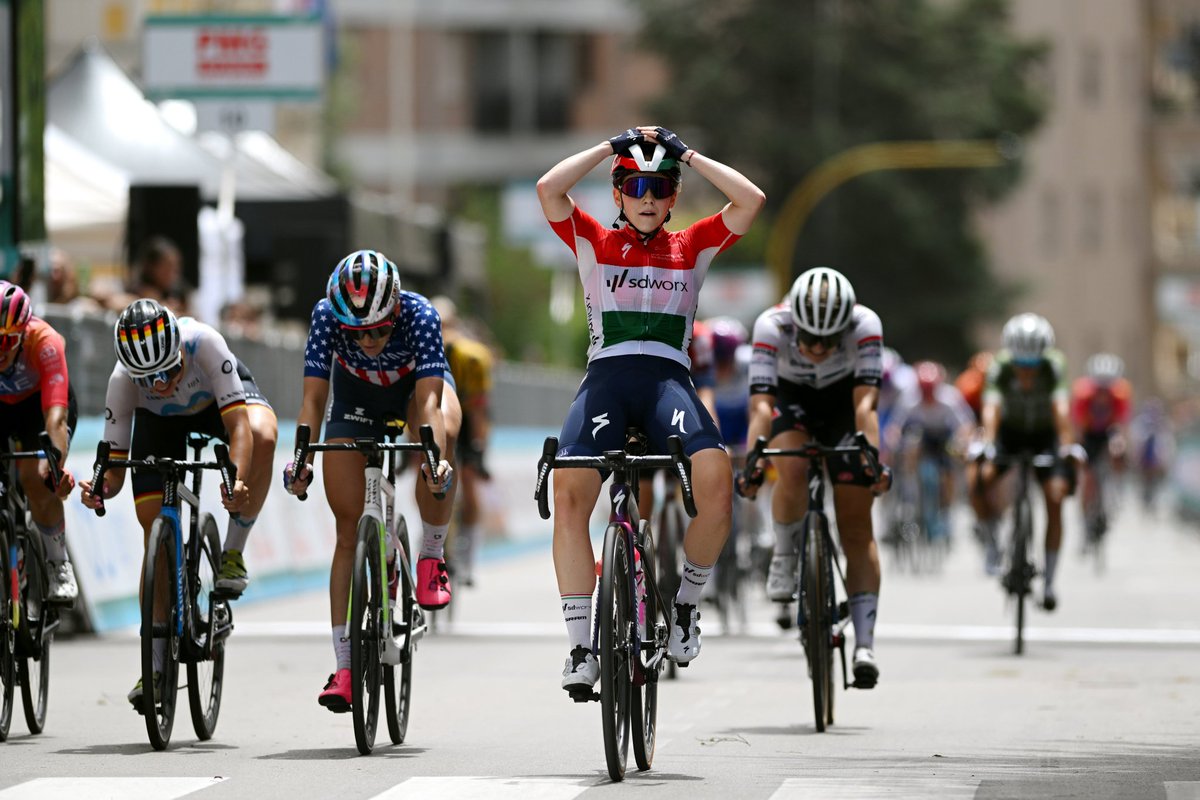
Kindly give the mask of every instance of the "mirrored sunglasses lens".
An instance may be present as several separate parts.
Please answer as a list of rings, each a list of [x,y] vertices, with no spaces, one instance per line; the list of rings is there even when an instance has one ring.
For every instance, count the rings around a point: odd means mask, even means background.
[[[649,191],[658,199],[666,199],[675,193],[674,183],[668,178],[660,176],[635,176],[627,179],[623,182],[621,191],[628,196],[640,199]]]
[[[20,345],[22,340],[22,334],[5,334],[0,337],[0,350],[6,351],[14,349]]]

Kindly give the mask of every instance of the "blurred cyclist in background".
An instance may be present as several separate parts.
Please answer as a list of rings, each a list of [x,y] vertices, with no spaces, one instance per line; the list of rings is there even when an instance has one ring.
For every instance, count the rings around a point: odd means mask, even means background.
[[[16,284],[0,280],[0,409],[0,449],[6,449],[9,437],[15,437],[19,449],[39,449],[39,433],[46,430],[64,465],[77,419],[76,399],[68,378],[64,338],[45,321],[33,315],[29,296]],[[48,461],[31,459],[18,461],[18,476],[27,498],[34,525],[42,534],[47,560],[50,566],[48,599],[55,603],[72,604],[77,596],[77,584],[66,546],[63,502],[74,486],[73,477],[65,471],[58,486],[51,487]]]
[[[971,410],[978,424],[982,417],[983,395],[987,380],[988,371],[993,360],[993,354],[988,351],[979,351],[972,356],[966,367],[956,378],[954,384]]]
[[[1108,472],[1123,470],[1128,444],[1128,425],[1132,414],[1133,392],[1131,384],[1124,377],[1124,361],[1112,353],[1096,353],[1086,361],[1086,374],[1075,380],[1072,386],[1071,413],[1077,436],[1087,454],[1088,462],[1082,477],[1082,502],[1089,541],[1098,540],[1107,529],[1110,509],[1104,499]]]

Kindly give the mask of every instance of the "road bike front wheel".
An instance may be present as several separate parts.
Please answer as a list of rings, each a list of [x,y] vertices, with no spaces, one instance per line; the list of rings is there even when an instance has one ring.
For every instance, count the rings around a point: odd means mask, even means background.
[[[400,636],[400,664],[398,668],[384,667],[383,680],[386,719],[391,742],[397,746],[405,741],[410,712],[412,672],[416,638],[414,633],[422,623],[422,613],[415,601],[415,585],[411,565],[411,549],[406,521],[401,516],[397,522],[397,536],[401,544],[402,552],[397,558],[396,567],[400,575],[394,612],[392,636]]]
[[[643,545],[641,562],[643,566],[650,564],[650,568],[644,570],[641,608],[634,609],[640,634],[640,650],[633,665],[634,673],[631,696],[631,729],[633,733],[633,749],[636,763],[640,771],[651,768],[656,744],[657,694],[660,665],[649,667],[648,662],[655,658],[657,654],[655,630],[661,611],[658,601],[656,579],[653,569],[653,557],[654,545],[651,532],[644,528],[642,537]]]
[[[11,724],[14,704],[16,675],[15,662],[15,632],[12,619],[15,595],[12,590],[14,565],[10,560],[9,543],[13,541],[11,521],[6,512],[0,512],[0,742],[6,741]]]
[[[199,540],[197,564],[188,564],[188,589],[190,593],[192,613],[191,635],[195,643],[195,658],[189,660],[186,667],[189,703],[193,728],[198,738],[203,741],[211,739],[217,724],[222,696],[225,648],[225,637],[217,632],[225,625],[228,618],[227,600],[213,599],[216,576],[219,570],[220,542],[216,522],[211,514],[203,513],[200,518],[197,533]],[[201,659],[206,650],[209,657]]]
[[[380,563],[379,521],[364,516],[359,522],[351,583],[350,616],[348,631],[351,641],[352,713],[356,744],[360,754],[369,755],[373,750],[377,728],[382,680],[380,625],[382,614]]]
[[[48,579],[44,548],[40,535],[35,534],[25,539],[25,563],[26,583],[23,592],[23,607],[26,611],[24,640],[17,647],[15,654],[25,719],[31,735],[44,731],[48,705],[50,654],[57,612],[47,603]]]
[[[631,728],[632,672],[631,625],[634,618],[630,602],[631,588],[628,581],[630,555],[627,549],[625,530],[620,524],[613,523],[608,526],[604,539],[603,564],[597,613],[599,617],[599,656],[604,745],[608,771],[612,781],[620,781],[624,778]]]
[[[831,637],[832,618],[829,611],[833,591],[827,566],[826,537],[824,519],[816,514],[809,514],[804,524],[803,539],[805,543],[802,602],[804,606],[805,625],[803,633],[812,686],[815,727],[818,732],[823,732],[832,720],[833,668],[833,651]]]
[[[1032,509],[1027,495],[1021,494],[1017,499],[1011,561],[1009,574],[1010,590],[1016,597],[1016,625],[1014,647],[1015,654],[1022,655],[1024,650],[1024,633],[1027,599],[1030,592],[1030,585],[1033,569],[1029,559],[1029,543],[1033,528]]]
[[[145,555],[141,602],[142,610],[141,649],[142,683],[143,690],[140,711],[144,717],[149,740],[155,750],[164,750],[169,745],[177,704],[179,642],[175,622],[178,612],[173,578],[176,565],[176,545],[173,524],[162,516],[153,522]],[[163,651],[161,669],[156,672],[154,666],[155,641]],[[157,596],[159,612],[155,612]]]

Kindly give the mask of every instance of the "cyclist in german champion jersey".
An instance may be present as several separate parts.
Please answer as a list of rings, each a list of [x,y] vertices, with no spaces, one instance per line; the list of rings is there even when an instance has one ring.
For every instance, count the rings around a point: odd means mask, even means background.
[[[325,442],[349,442],[360,437],[384,438],[389,420],[403,420],[410,436],[429,423],[442,456],[434,475],[423,462],[415,490],[423,534],[416,570],[416,599],[424,609],[440,609],[451,601],[451,588],[443,552],[454,499],[452,461],[462,413],[448,373],[439,314],[423,295],[401,290],[397,266],[376,250],[357,250],[341,260],[328,279],[326,296],[314,306],[305,354],[302,405],[297,424],[309,426],[315,439],[326,419]],[[324,489],[336,522],[337,539],[330,572],[330,612],[336,665],[317,701],[334,713],[350,711],[352,692],[350,642],[345,626],[358,523],[365,491],[365,455],[355,451],[333,451],[324,453]],[[288,464],[282,476],[286,490],[295,495],[304,492],[312,480],[311,460],[303,465]],[[399,541],[393,539],[387,561],[394,590],[398,578],[395,561]]]
[[[864,432],[872,447],[878,448],[879,426],[876,407],[882,370],[882,323],[874,311],[858,303],[850,282],[837,270],[818,266],[800,275],[783,303],[765,311],[756,321],[752,336],[754,350],[749,374],[750,410],[748,442],[766,435],[772,447],[799,448],[813,440],[827,446],[850,445],[857,431]],[[881,578],[880,561],[870,519],[873,497],[890,489],[892,475],[887,467],[873,475],[860,458],[842,457],[829,461],[838,533],[847,559],[846,585],[855,637],[853,670],[858,687],[873,688],[879,675],[873,640]],[[780,458],[773,463],[779,475],[771,500],[776,547],[769,569],[767,591],[770,600],[789,603],[797,593],[798,539],[808,500],[808,459]],[[762,468],[738,480],[741,493],[753,497],[762,481]]]
[[[1059,461],[1051,468],[1039,468],[1035,473],[1045,495],[1046,521],[1043,608],[1053,612],[1057,604],[1054,582],[1062,536],[1062,501],[1074,491],[1076,461],[1083,460],[1071,428],[1065,358],[1054,346],[1054,330],[1048,321],[1035,313],[1014,315],[1003,327],[1003,346],[990,365],[984,396],[982,438],[974,452],[988,457],[982,465],[968,464],[968,483],[971,500],[988,549],[986,565],[988,572],[995,575],[1001,566],[995,528],[1007,502],[997,483],[1003,473],[995,468],[992,457],[997,454],[1016,454],[1023,451],[1056,454]]]
[[[113,330],[117,361],[107,387],[104,435],[114,458],[142,459],[151,456],[181,459],[187,456],[187,435],[192,432],[204,433],[228,443],[237,474],[232,495],[221,498],[230,515],[215,586],[236,598],[250,582],[242,553],[269,490],[277,430],[276,414],[261,393],[248,369],[236,358],[218,331],[190,317],[178,318],[158,301],[142,298],[123,309]],[[161,509],[163,486],[161,473],[135,469],[132,479],[136,515],[144,534],[143,546]],[[119,493],[126,477],[123,467],[106,471],[101,492],[88,481],[80,481],[83,505],[93,509]],[[140,708],[143,688],[140,679],[128,698],[135,708]],[[166,640],[155,639],[154,664],[162,665]]]
[[[45,430],[65,461],[75,426],[77,414],[75,397],[68,378],[64,339],[48,323],[32,314],[32,306],[26,292],[15,284],[0,280],[0,402],[5,410],[0,415],[0,447],[6,446],[10,437],[17,439],[21,448],[38,448],[38,435]],[[23,460],[18,463],[19,479],[27,497],[34,526],[41,532],[50,569],[49,601],[65,604],[73,603],[78,593],[76,580],[66,547],[63,502],[75,484],[72,476],[65,472],[58,487],[50,487],[49,464],[44,460]]]
[[[762,192],[740,173],[685,146],[675,133],[660,127],[638,127],[562,160],[539,180],[536,191],[550,226],[575,254],[583,288],[589,332],[588,370],[561,429],[559,456],[586,456],[624,447],[627,426],[639,426],[649,438],[651,452],[666,453],[668,436],[680,435],[693,466],[692,480],[698,515],[690,524],[684,540],[685,561],[680,590],[671,602],[670,658],[688,664],[700,651],[697,605],[703,588],[727,538],[731,524],[732,478],[730,462],[715,424],[699,400],[689,373],[688,345],[692,334],[698,294],[712,260],[746,233],[766,200]],[[563,689],[595,685],[600,670],[590,649],[592,600],[596,577],[587,524],[602,486],[599,471],[564,470],[554,473],[554,562],[571,651],[563,672]],[[678,232],[664,230],[682,183],[682,164],[686,164],[729,199],[723,210]],[[613,201],[620,213],[611,230],[577,206],[568,193],[588,172],[612,156]]]

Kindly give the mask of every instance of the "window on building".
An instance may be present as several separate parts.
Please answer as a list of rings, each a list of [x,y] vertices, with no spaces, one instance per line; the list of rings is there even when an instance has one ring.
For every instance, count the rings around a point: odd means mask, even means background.
[[[473,98],[473,121],[475,130],[485,133],[500,133],[509,131],[512,123],[512,83],[509,77],[510,68],[509,37],[507,33],[478,33],[474,38],[472,74]]]
[[[1055,258],[1060,254],[1062,221],[1061,204],[1058,191],[1054,189],[1047,189],[1042,192],[1040,200],[1040,221],[1041,227],[1040,236],[1042,253],[1048,258]]]
[[[1082,49],[1080,72],[1080,89],[1082,98],[1086,104],[1095,105],[1100,102],[1102,90],[1102,57],[1099,45],[1089,44]]]
[[[488,133],[519,133],[537,131],[563,131],[569,127],[572,101],[582,73],[579,61],[587,56],[581,37],[555,33],[521,32],[480,33],[475,36],[473,70],[474,126],[477,131]]]
[[[1094,252],[1101,248],[1103,236],[1103,208],[1102,195],[1098,187],[1089,187],[1084,189],[1081,197],[1080,238],[1080,244],[1083,251]]]

